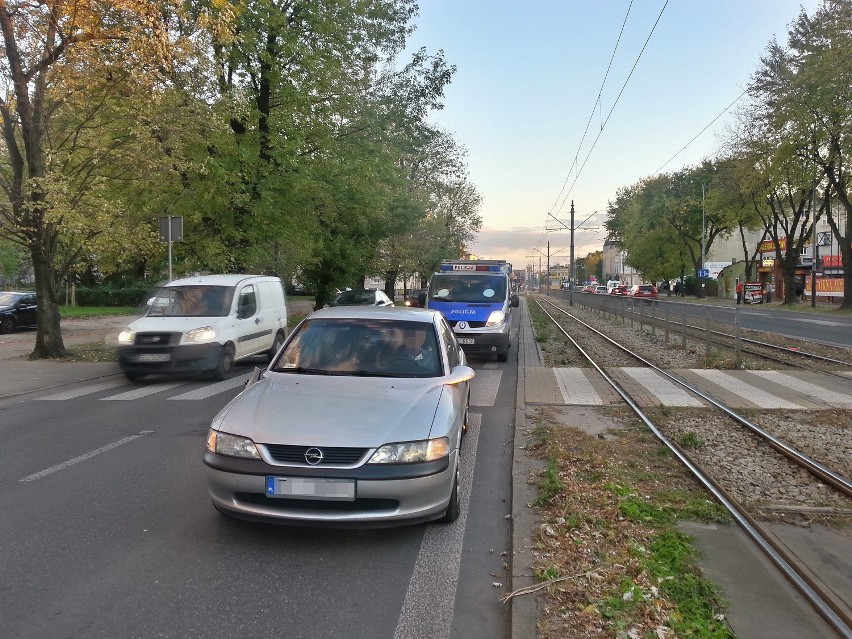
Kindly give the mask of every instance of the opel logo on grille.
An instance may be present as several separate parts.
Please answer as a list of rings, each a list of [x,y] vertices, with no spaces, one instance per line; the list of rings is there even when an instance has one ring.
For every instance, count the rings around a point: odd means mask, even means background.
[[[316,465],[321,463],[324,458],[323,452],[317,448],[310,448],[305,451],[304,457],[307,463],[311,465]]]
[[[459,321],[461,322],[458,322],[458,327],[461,329],[466,329],[468,325],[467,322],[463,321]]]
[[[156,343],[160,341],[160,337],[159,336],[155,336],[152,338],[152,342]]]

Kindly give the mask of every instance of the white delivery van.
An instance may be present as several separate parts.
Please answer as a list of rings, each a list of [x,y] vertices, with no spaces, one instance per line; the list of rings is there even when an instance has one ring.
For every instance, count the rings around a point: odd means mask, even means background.
[[[287,328],[286,301],[282,281],[278,277],[233,274],[191,277],[172,281],[161,288],[148,302],[145,314],[125,328],[118,336],[118,362],[127,377],[132,380],[147,374],[210,373],[215,379],[223,379],[237,360],[264,353],[271,358],[284,342]]]

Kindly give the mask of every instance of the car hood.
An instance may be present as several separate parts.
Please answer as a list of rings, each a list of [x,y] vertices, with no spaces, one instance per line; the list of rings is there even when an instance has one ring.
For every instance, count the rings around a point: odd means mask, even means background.
[[[214,421],[214,427],[226,432],[247,436],[257,443],[314,446],[357,447],[374,448],[390,442],[418,440],[428,438],[443,389],[441,378],[388,378],[267,373],[262,379],[248,388],[223,409]]]

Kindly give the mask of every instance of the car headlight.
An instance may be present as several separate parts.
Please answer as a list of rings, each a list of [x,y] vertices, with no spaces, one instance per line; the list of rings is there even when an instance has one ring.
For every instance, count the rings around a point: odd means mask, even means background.
[[[118,342],[121,344],[132,344],[135,339],[135,331],[128,328],[126,328],[119,333],[118,338]]]
[[[446,436],[441,438],[410,442],[386,444],[378,448],[367,463],[374,464],[395,464],[424,462],[437,460],[449,456],[449,440]]]
[[[504,323],[505,315],[503,311],[494,311],[490,314],[485,326],[495,326],[500,325]]]
[[[195,343],[208,342],[214,340],[216,337],[216,332],[215,328],[209,326],[205,326],[188,331],[185,335],[185,342],[190,343]]]
[[[207,443],[207,450],[213,453],[237,457],[260,459],[260,455],[254,442],[249,438],[233,435],[210,429],[208,434]]]

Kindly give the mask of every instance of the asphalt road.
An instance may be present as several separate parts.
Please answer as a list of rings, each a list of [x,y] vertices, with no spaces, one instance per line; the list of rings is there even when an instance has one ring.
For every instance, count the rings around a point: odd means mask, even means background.
[[[239,386],[201,399],[170,399],[213,383],[193,380],[149,394],[122,394],[146,387],[117,378],[92,393],[92,383],[41,393],[52,400],[29,396],[8,401],[0,409],[0,601],[0,636],[17,638],[282,637],[460,638],[508,636],[508,607],[498,601],[507,590],[510,543],[511,460],[517,369],[514,355],[507,364],[476,362],[471,411],[475,423],[463,445],[463,495],[467,503],[462,518],[451,526],[433,524],[380,530],[348,530],[282,527],[230,520],[216,512],[209,502],[201,457],[208,425],[218,410],[238,392]]]

